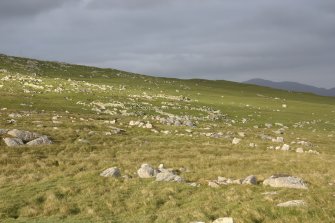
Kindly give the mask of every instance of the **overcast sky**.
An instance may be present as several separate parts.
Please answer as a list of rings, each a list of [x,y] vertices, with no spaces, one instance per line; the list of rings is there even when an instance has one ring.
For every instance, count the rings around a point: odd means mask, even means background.
[[[290,80],[325,87],[335,87],[335,0],[0,0],[0,53],[12,55],[114,68],[151,75],[188,78],[222,79],[240,81],[258,77],[277,81]]]

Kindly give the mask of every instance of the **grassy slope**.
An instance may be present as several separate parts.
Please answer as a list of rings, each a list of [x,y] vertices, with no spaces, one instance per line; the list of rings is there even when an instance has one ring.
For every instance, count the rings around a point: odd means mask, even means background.
[[[106,69],[32,60],[23,58],[0,56],[0,68],[7,69],[7,73],[0,70],[0,108],[8,108],[0,111],[0,128],[14,128],[32,130],[49,135],[55,141],[55,145],[14,149],[6,147],[0,141],[0,219],[5,222],[185,222],[199,220],[208,222],[222,216],[232,216],[236,222],[335,222],[334,200],[334,186],[328,185],[335,180],[334,147],[335,99],[307,94],[288,92],[224,81],[188,80],[149,77],[111,69]],[[170,127],[151,120],[157,130],[170,130],[172,134],[156,134],[147,129],[127,127],[130,120],[144,120],[144,115],[156,115],[155,108],[166,102],[170,104],[165,112],[181,115],[207,116],[206,112],[198,111],[203,107],[222,111],[228,118],[217,121],[204,120],[199,122],[192,137],[185,133],[185,127]],[[156,166],[161,162],[170,167],[185,167],[191,171],[181,174],[185,179],[202,183],[198,189],[184,184],[170,183],[161,183],[135,178],[128,180],[118,180],[99,177],[99,173],[108,167],[117,166],[121,168],[122,173],[134,176],[141,163],[149,163]],[[253,174],[261,180],[275,173],[287,173],[301,177],[309,183],[309,190],[275,189],[261,186],[232,185],[216,189],[208,187],[206,181],[220,176],[240,178]],[[259,139],[259,134],[264,133],[275,136],[272,131],[279,128],[266,129],[264,123],[282,123],[290,128],[284,134],[286,144],[302,138],[314,144],[313,149],[319,151],[320,155],[268,150],[267,146],[277,144]],[[116,115],[96,114],[90,107],[81,105],[78,101],[88,103],[95,101],[124,103],[127,111],[142,112],[137,116],[122,116],[118,107]],[[309,206],[302,208],[278,208],[275,204],[293,199],[304,199]],[[161,94],[172,96],[186,96],[193,101],[177,101],[171,98],[135,99],[133,95],[143,95],[144,90],[150,96]],[[118,119],[114,126],[126,129],[127,134],[105,136],[111,125],[102,121]],[[8,114],[24,111],[30,115],[17,119],[16,124],[7,124]],[[240,130],[247,134],[240,145],[232,146],[231,140]],[[51,91],[32,89],[24,85],[25,81],[43,86],[52,85]],[[217,139],[200,135],[207,132],[221,132],[230,137]],[[54,124],[51,118],[56,115],[60,115],[61,124]],[[261,194],[267,191],[279,191],[278,195],[266,196]],[[294,128],[293,123],[304,122],[303,127]],[[249,142],[258,143],[258,148],[249,148]],[[79,143],[77,139],[88,139],[90,144]],[[8,75],[15,78],[7,81],[1,79]],[[59,93],[54,91],[58,86],[64,89]],[[35,121],[41,121],[44,127],[38,127]],[[244,117],[248,120],[244,125],[241,121]],[[113,87],[106,91],[103,85]],[[35,79],[41,79],[42,83],[37,83]],[[289,105],[285,110],[282,104]],[[93,130],[95,135],[87,134]],[[185,106],[197,109],[189,110]],[[252,127],[258,125],[258,130]],[[29,93],[22,90],[29,89]]]

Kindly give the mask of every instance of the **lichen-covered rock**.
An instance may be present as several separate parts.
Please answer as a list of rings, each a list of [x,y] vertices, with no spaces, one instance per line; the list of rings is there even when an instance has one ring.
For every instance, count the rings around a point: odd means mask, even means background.
[[[42,135],[33,132],[25,131],[14,129],[9,131],[8,130],[7,134],[13,136],[13,137],[21,139],[24,142],[28,142],[33,140],[41,136]]]
[[[109,168],[103,171],[100,175],[100,176],[107,177],[121,177],[121,171],[118,169],[120,168],[114,167],[110,168]]]
[[[46,136],[42,136],[38,138],[31,141],[26,144],[27,145],[33,146],[36,145],[47,145],[52,144],[52,141]]]
[[[291,176],[284,176],[278,175],[280,176],[273,175],[275,176],[272,176],[263,181],[263,185],[267,185],[273,187],[281,187],[288,188],[303,189],[307,189],[307,187],[303,180],[297,177]]]
[[[3,138],[3,139],[5,143],[8,147],[15,147],[19,146],[24,145],[23,141],[21,139],[17,138]]]

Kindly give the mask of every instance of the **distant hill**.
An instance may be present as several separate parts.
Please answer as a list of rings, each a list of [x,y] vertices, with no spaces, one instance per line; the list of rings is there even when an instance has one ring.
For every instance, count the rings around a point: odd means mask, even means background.
[[[291,91],[300,92],[308,92],[324,96],[335,96],[335,88],[328,89],[315,87],[316,86],[307,85],[296,82],[275,82],[267,80],[261,79],[253,79],[243,82],[244,83],[273,88]]]

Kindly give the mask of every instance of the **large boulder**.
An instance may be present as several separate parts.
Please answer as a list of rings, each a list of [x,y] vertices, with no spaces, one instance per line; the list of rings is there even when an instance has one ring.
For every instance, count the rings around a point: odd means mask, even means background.
[[[307,189],[307,187],[303,180],[300,178],[292,176],[278,175],[274,175],[270,177],[263,181],[263,185],[267,185],[273,187],[296,188],[294,189]]]
[[[107,177],[121,177],[121,171],[118,169],[120,168],[114,167],[110,168],[109,168],[103,171],[100,175],[100,176]]]
[[[25,131],[14,129],[9,131],[8,130],[7,134],[13,136],[13,137],[21,139],[24,142],[28,142],[33,140],[41,136],[42,135],[33,132]]]
[[[142,164],[140,168],[137,171],[138,176],[141,178],[151,178],[155,176],[156,175],[156,171],[155,170],[151,165],[147,164]]]
[[[8,147],[15,147],[19,146],[24,145],[23,141],[21,139],[17,138],[3,138],[3,139],[5,143]]]
[[[42,136],[38,138],[31,141],[26,144],[27,145],[33,146],[36,145],[47,145],[52,144],[52,141],[46,136]]]

